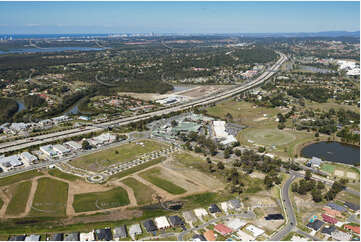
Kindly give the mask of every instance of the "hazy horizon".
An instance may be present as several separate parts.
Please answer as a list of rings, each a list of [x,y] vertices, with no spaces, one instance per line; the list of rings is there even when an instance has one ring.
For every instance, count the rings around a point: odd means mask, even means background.
[[[218,33],[222,34],[247,33],[251,34],[262,33],[307,33],[337,31],[355,32],[360,30],[360,2],[354,2],[0,2],[0,34],[101,34],[134,33],[152,33],[201,34],[211,34]]]

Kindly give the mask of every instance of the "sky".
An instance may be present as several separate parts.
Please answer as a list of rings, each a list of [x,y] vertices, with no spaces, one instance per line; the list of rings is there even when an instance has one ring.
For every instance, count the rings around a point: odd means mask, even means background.
[[[338,31],[360,31],[360,2],[0,2],[0,34],[54,34],[77,33],[182,33],[280,33]]]

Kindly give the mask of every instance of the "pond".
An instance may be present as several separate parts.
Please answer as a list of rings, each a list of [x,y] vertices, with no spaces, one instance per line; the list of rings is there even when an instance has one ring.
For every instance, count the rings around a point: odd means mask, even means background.
[[[357,146],[345,144],[337,142],[319,142],[317,143],[311,144],[305,147],[301,150],[301,154],[303,157],[310,158],[313,156],[320,158],[323,160],[330,161],[338,163],[350,164],[351,165],[360,163],[360,148]]]
[[[103,50],[104,48],[83,47],[82,47],[52,47],[48,48],[28,48],[18,49],[14,49],[7,51],[1,51],[0,49],[0,55],[3,54],[22,53],[29,53],[48,52],[52,52],[71,51],[90,51]]]
[[[26,109],[24,102],[22,99],[15,99],[15,101],[16,101],[18,105],[18,109],[16,113],[20,112],[21,111]]]

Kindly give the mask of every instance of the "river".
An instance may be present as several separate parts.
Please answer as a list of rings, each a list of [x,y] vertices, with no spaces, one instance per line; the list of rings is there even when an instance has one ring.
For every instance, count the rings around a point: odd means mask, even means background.
[[[303,157],[310,158],[313,156],[320,158],[323,160],[330,161],[338,163],[350,164],[351,165],[360,163],[360,149],[358,146],[350,145],[332,141],[333,142],[320,142],[311,144],[305,147],[301,150],[301,154]]]

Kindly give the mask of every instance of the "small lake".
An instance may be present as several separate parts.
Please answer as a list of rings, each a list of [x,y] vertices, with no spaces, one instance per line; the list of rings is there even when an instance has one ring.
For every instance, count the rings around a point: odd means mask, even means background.
[[[313,156],[320,158],[323,160],[353,165],[354,164],[360,163],[360,148],[357,146],[339,143],[340,142],[319,142],[317,143],[311,144],[305,147],[301,150],[301,154],[303,157],[310,158]]]
[[[0,55],[3,54],[24,53],[32,53],[49,52],[53,52],[72,51],[93,51],[102,50],[105,48],[101,48],[83,47],[51,47],[49,48],[31,48],[15,49],[7,51],[1,51],[0,49]]]

